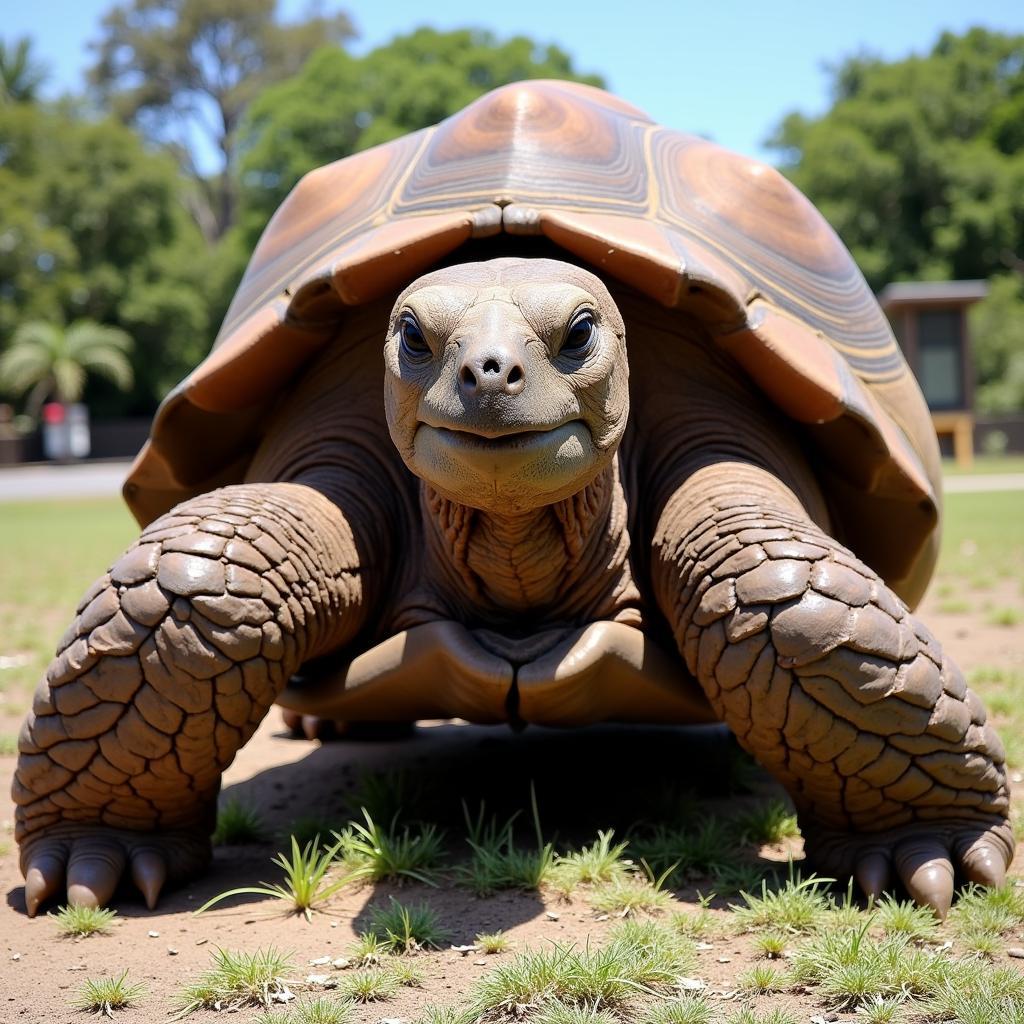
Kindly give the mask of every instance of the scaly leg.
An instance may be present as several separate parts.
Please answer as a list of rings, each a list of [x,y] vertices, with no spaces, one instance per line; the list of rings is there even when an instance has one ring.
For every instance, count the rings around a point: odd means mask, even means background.
[[[653,541],[653,580],[659,606],[670,622],[688,668],[739,740],[789,791],[800,813],[809,861],[829,874],[855,876],[866,894],[876,896],[888,886],[893,868],[915,900],[945,915],[952,899],[954,864],[970,881],[1000,885],[1015,847],[1007,818],[1009,799],[1003,748],[977,696],[966,688],[962,674],[925,627],[867,566],[815,525],[791,490],[766,470],[738,461],[704,466],[675,488],[660,512]]]
[[[150,525],[122,558],[86,594],[38,691],[20,737],[20,756],[13,788],[29,916],[66,885],[68,902],[95,906],[108,902],[126,867],[152,909],[164,882],[194,876],[207,862],[221,774],[255,729],[291,674],[308,658],[330,651],[352,638],[365,619],[363,585],[353,532],[339,508],[311,486],[287,483],[234,485],[187,501]]]

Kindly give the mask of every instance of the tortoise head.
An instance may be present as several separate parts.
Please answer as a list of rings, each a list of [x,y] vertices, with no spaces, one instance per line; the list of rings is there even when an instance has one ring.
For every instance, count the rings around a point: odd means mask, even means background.
[[[408,468],[451,501],[494,512],[519,512],[557,502],[579,491],[610,463],[624,431],[628,413],[628,376],[623,321],[611,297],[599,278],[575,266],[553,259],[502,259],[449,267],[417,279],[399,297],[392,312],[385,349],[385,403],[390,434]]]

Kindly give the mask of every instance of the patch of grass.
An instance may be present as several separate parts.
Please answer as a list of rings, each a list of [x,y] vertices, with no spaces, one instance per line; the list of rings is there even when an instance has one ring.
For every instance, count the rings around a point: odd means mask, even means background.
[[[938,932],[938,923],[931,909],[916,904],[912,901],[898,901],[890,895],[884,895],[874,906],[877,923],[881,926],[886,935],[902,935],[913,941],[929,941],[935,938]]]
[[[369,968],[346,973],[339,984],[339,991],[356,1003],[364,1003],[389,1000],[396,994],[399,984],[392,972],[381,968]]]
[[[115,911],[104,908],[80,906],[62,906],[49,915],[55,923],[61,935],[68,937],[82,938],[98,934],[107,934],[117,915]]]
[[[905,1019],[904,1006],[904,1000],[898,997],[889,998],[877,996],[862,1004],[858,1009],[859,1024],[898,1024]]]
[[[950,599],[939,602],[937,606],[938,613],[952,615],[962,615],[969,614],[972,610],[972,606],[970,602],[962,599]]]
[[[265,837],[266,832],[260,816],[253,808],[234,798],[228,798],[218,810],[216,827],[211,839],[214,845],[238,845],[261,842]]]
[[[670,989],[696,965],[696,954],[691,943],[670,928],[653,922],[627,921],[611,931],[609,944],[598,950],[556,945],[539,951],[529,950],[493,970],[478,983],[472,1011],[484,1020],[501,1020],[511,1015],[517,1018],[562,1004],[579,1009],[598,1007],[610,1010],[626,1006],[642,995],[653,995]]]
[[[645,1009],[645,1014],[641,1019],[644,1024],[713,1024],[717,1020],[714,1006],[703,995],[688,993],[670,1001],[654,1003]]]
[[[415,952],[424,948],[439,948],[449,935],[441,925],[436,912],[426,903],[403,905],[391,897],[389,905],[385,907],[378,906],[371,910],[369,931],[383,942],[390,952],[402,954]]]
[[[289,1006],[288,1010],[283,1013],[263,1012],[256,1020],[256,1024],[351,1024],[354,1012],[352,1001],[330,996],[302,997]]]
[[[767,959],[779,959],[784,953],[789,940],[785,933],[776,931],[767,931],[753,937],[753,945],[758,954]]]
[[[433,887],[437,886],[438,867],[443,851],[443,836],[433,824],[425,824],[414,830],[404,825],[400,831],[395,817],[388,827],[379,826],[364,808],[364,823],[353,821],[341,832],[335,832],[334,836],[342,859],[355,878],[376,882],[384,880],[404,881],[413,880]]]
[[[485,896],[502,889],[522,889],[533,892],[553,879],[556,860],[553,844],[544,841],[538,813],[535,794],[531,784],[531,798],[536,846],[532,848],[519,846],[514,839],[514,823],[518,813],[500,824],[496,817],[485,818],[485,806],[481,804],[476,818],[471,818],[464,805],[467,830],[467,842],[471,850],[470,861],[459,868],[460,880],[479,896]]]
[[[832,881],[812,875],[805,879],[792,875],[781,888],[770,888],[767,880],[762,881],[760,896],[745,891],[740,893],[744,906],[730,905],[734,922],[741,930],[750,931],[764,926],[775,931],[784,931],[797,933],[810,931],[820,923],[829,907],[823,892]]]
[[[614,831],[610,829],[605,831],[599,831],[596,841],[591,845],[565,855],[556,856],[552,874],[555,884],[570,890],[579,884],[591,884],[604,883],[625,877],[633,863],[623,857],[629,841],[613,843]]]
[[[347,875],[329,884],[324,883],[326,874],[333,864],[339,843],[326,847],[321,847],[317,839],[312,840],[301,849],[294,835],[291,839],[291,856],[279,852],[271,861],[285,872],[285,883],[262,883],[257,886],[246,886],[233,889],[217,895],[197,910],[197,914],[232,896],[247,894],[265,895],[291,903],[296,913],[300,913],[310,922],[313,907],[324,902],[335,892],[353,880],[353,875]]]
[[[15,756],[18,752],[18,739],[16,735],[8,734],[0,734],[0,756]]]
[[[254,953],[234,952],[218,948],[211,953],[214,966],[184,988],[177,1002],[176,1020],[202,1008],[229,1010],[237,1010],[246,1006],[270,1007],[274,995],[284,993],[287,989],[285,977],[292,966],[292,955],[271,947]]]
[[[76,1008],[112,1017],[114,1010],[123,1009],[135,1003],[145,993],[145,986],[140,983],[129,983],[127,979],[129,972],[127,968],[115,978],[87,979],[78,991],[72,1003]]]
[[[1024,977],[1018,969],[1011,967],[988,968],[980,961],[959,963],[924,1002],[921,1009],[927,1020],[954,1021],[958,1024],[1024,1024]]]
[[[786,839],[799,836],[800,832],[795,812],[781,800],[770,800],[761,803],[733,819],[731,824],[740,841],[761,845],[779,843]]]
[[[363,932],[358,935],[356,940],[350,949],[350,956],[361,966],[373,966],[384,960],[389,954],[390,948],[386,939],[370,932]]]
[[[707,897],[698,894],[699,906],[698,910],[680,910],[671,914],[668,922],[679,934],[691,938],[703,938],[717,932],[719,928],[718,921],[710,909],[711,896]]]
[[[502,931],[498,931],[493,933],[480,933],[475,938],[475,943],[483,953],[490,955],[495,955],[505,952],[511,948],[511,941],[507,935]]]
[[[396,983],[400,986],[417,988],[421,987],[425,979],[425,975],[418,967],[406,960],[394,959],[388,964],[388,969]]]
[[[403,769],[379,772],[367,771],[360,772],[346,802],[350,806],[378,821],[392,821],[400,817],[404,807],[419,807],[425,794],[422,775],[415,776]]]
[[[775,1007],[760,1015],[755,1012],[753,1008],[746,1007],[727,1019],[726,1024],[798,1024],[797,1018],[788,1011],[780,1007]]]
[[[991,889],[972,884],[962,890],[951,912],[949,922],[954,934],[985,933],[1001,936],[1024,924],[1024,891],[1010,883],[999,888]]]
[[[760,994],[765,994],[783,991],[792,984],[785,972],[766,964],[757,964],[739,975],[736,980],[737,987],[743,991]]]
[[[441,1006],[433,1004],[425,1006],[420,1016],[414,1024],[474,1024],[477,1016],[472,1009],[458,1008],[450,1006]]]
[[[659,826],[648,832],[630,837],[629,849],[635,860],[645,861],[657,872],[668,871],[671,884],[680,885],[691,879],[708,876],[737,863],[734,838],[727,824],[719,818],[710,816],[696,828],[686,828]]]
[[[1013,627],[1018,625],[1022,620],[1022,614],[1020,610],[1007,606],[1002,606],[991,610],[986,619],[989,624],[1004,627]]]
[[[546,1005],[538,1014],[531,1018],[531,1024],[621,1024],[621,1018],[594,1006],[584,1006],[564,1003],[559,1000]]]
[[[589,902],[595,911],[625,917],[640,913],[653,914],[662,913],[675,905],[673,894],[664,887],[666,879],[671,871],[671,867],[655,879],[650,868],[644,865],[649,876],[645,879],[635,876],[622,877],[594,888],[589,895]]]

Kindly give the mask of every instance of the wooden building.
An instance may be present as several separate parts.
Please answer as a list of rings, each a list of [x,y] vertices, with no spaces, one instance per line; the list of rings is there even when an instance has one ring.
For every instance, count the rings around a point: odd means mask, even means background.
[[[886,286],[878,296],[904,354],[922,389],[938,435],[952,435],[954,456],[960,465],[970,465],[973,457],[974,411],[974,380],[967,312],[968,308],[987,294],[986,281],[931,281],[894,283]]]

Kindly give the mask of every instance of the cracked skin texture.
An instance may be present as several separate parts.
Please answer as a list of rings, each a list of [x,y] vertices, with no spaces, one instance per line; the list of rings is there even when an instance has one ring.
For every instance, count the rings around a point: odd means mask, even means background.
[[[917,901],[948,911],[955,871],[985,884],[999,884],[1012,853],[1004,754],[979,701],[929,632],[874,572],[831,535],[829,509],[799,436],[693,320],[659,311],[631,289],[615,286],[616,302],[600,279],[557,261],[505,259],[435,271],[400,294],[390,317],[384,354],[386,419],[379,405],[379,361],[370,342],[387,319],[387,305],[371,302],[349,321],[346,341],[324,351],[278,406],[243,482],[189,499],[155,521],[84,597],[39,690],[21,736],[14,792],[29,914],[65,890],[71,903],[104,904],[127,872],[153,907],[163,885],[198,873],[206,862],[220,775],[276,699],[310,715],[408,719],[433,710],[493,720],[574,722],[612,718],[721,719],[793,796],[815,866],[856,879],[873,896],[899,878]],[[296,672],[320,665],[321,681],[309,690],[287,686]]]

